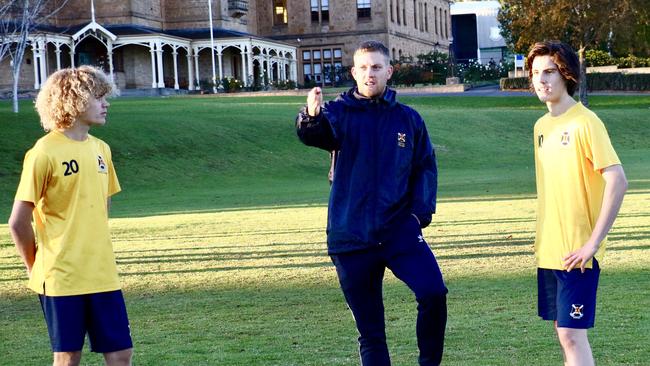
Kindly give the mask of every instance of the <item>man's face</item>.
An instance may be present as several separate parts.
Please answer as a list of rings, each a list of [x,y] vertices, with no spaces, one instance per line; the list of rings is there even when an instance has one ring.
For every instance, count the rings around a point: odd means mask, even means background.
[[[558,103],[564,96],[568,94],[566,87],[565,81],[559,71],[558,67],[553,61],[550,55],[535,56],[532,65],[532,81],[534,89],[540,101],[547,103]]]
[[[104,125],[106,122],[106,118],[108,106],[111,105],[107,101],[105,96],[98,98],[91,96],[88,101],[88,104],[85,111],[76,118],[78,122],[89,126],[98,125]]]
[[[390,78],[393,70],[389,63],[387,58],[379,52],[357,52],[354,56],[354,65],[351,70],[353,76],[357,84],[357,88],[360,94],[370,98],[378,96],[382,94],[386,86],[387,82]]]

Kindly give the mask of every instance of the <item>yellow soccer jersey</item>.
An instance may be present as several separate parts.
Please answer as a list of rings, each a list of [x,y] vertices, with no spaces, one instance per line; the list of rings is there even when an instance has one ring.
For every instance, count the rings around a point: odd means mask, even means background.
[[[599,118],[579,102],[562,115],[555,117],[547,114],[538,120],[534,128],[535,157],[538,204],[537,224],[535,248],[538,267],[550,269],[564,269],[563,256],[582,247],[590,237],[600,212],[605,184],[601,171],[608,166],[620,164],[618,157],[612,146],[605,127]],[[599,262],[605,253],[605,239],[595,257]],[[586,267],[591,268],[592,264],[590,260]]]
[[[110,148],[106,143],[90,135],[85,141],[76,141],[55,130],[37,141],[34,147],[26,153],[20,182],[15,199],[35,203],[34,220],[37,239],[37,252],[28,287],[36,292],[50,296],[67,296],[118,290],[120,286],[108,225],[107,198],[121,190],[112,162]]]

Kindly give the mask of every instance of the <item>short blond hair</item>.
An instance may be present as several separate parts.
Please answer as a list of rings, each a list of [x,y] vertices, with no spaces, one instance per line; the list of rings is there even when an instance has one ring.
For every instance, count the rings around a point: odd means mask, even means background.
[[[40,122],[45,131],[50,131],[56,129],[67,129],[72,127],[77,117],[84,113],[92,96],[99,99],[105,96],[112,96],[118,93],[117,89],[114,84],[103,71],[91,66],[79,66],[81,67],[63,69],[54,73],[46,80],[35,101],[35,107],[40,117]]]

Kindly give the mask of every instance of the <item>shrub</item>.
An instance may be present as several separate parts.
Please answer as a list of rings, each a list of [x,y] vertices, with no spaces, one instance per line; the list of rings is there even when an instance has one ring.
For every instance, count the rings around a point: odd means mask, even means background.
[[[618,72],[616,73],[592,73],[587,75],[587,84],[588,90],[609,90],[632,91],[650,91],[650,74],[626,74]]]
[[[221,80],[221,86],[223,89],[223,91],[229,93],[236,92],[240,91],[243,87],[243,82],[237,79],[229,77],[226,77]]]
[[[613,57],[610,56],[607,52],[600,50],[587,50],[585,53],[585,60],[587,66],[604,66],[615,65],[616,63]]]
[[[272,84],[274,88],[275,88],[279,90],[292,90],[296,88],[296,83],[292,80],[274,80]]]
[[[629,56],[618,58],[618,64],[619,68],[626,68],[645,67],[650,66],[650,59],[643,58],[635,56],[630,54]]]
[[[591,73],[587,75],[587,87],[589,91],[604,90],[633,91],[650,91],[650,74],[626,74],[619,72],[613,73]],[[502,90],[524,89],[529,89],[528,77],[518,77],[516,78],[502,78],[500,81],[500,86]]]

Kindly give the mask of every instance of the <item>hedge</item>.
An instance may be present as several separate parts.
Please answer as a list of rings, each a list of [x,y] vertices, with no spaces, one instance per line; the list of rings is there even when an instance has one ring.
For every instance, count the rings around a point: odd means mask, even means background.
[[[590,73],[587,77],[587,82],[588,90],[592,91],[597,90],[639,91],[650,91],[650,74],[625,74],[617,72],[615,73]],[[529,89],[529,82],[527,77],[517,77],[515,78],[504,78],[500,79],[500,86],[502,90],[523,89]]]
[[[528,77],[516,77],[512,78],[500,78],[500,86],[501,90],[524,89],[529,89],[530,85],[529,82]]]

